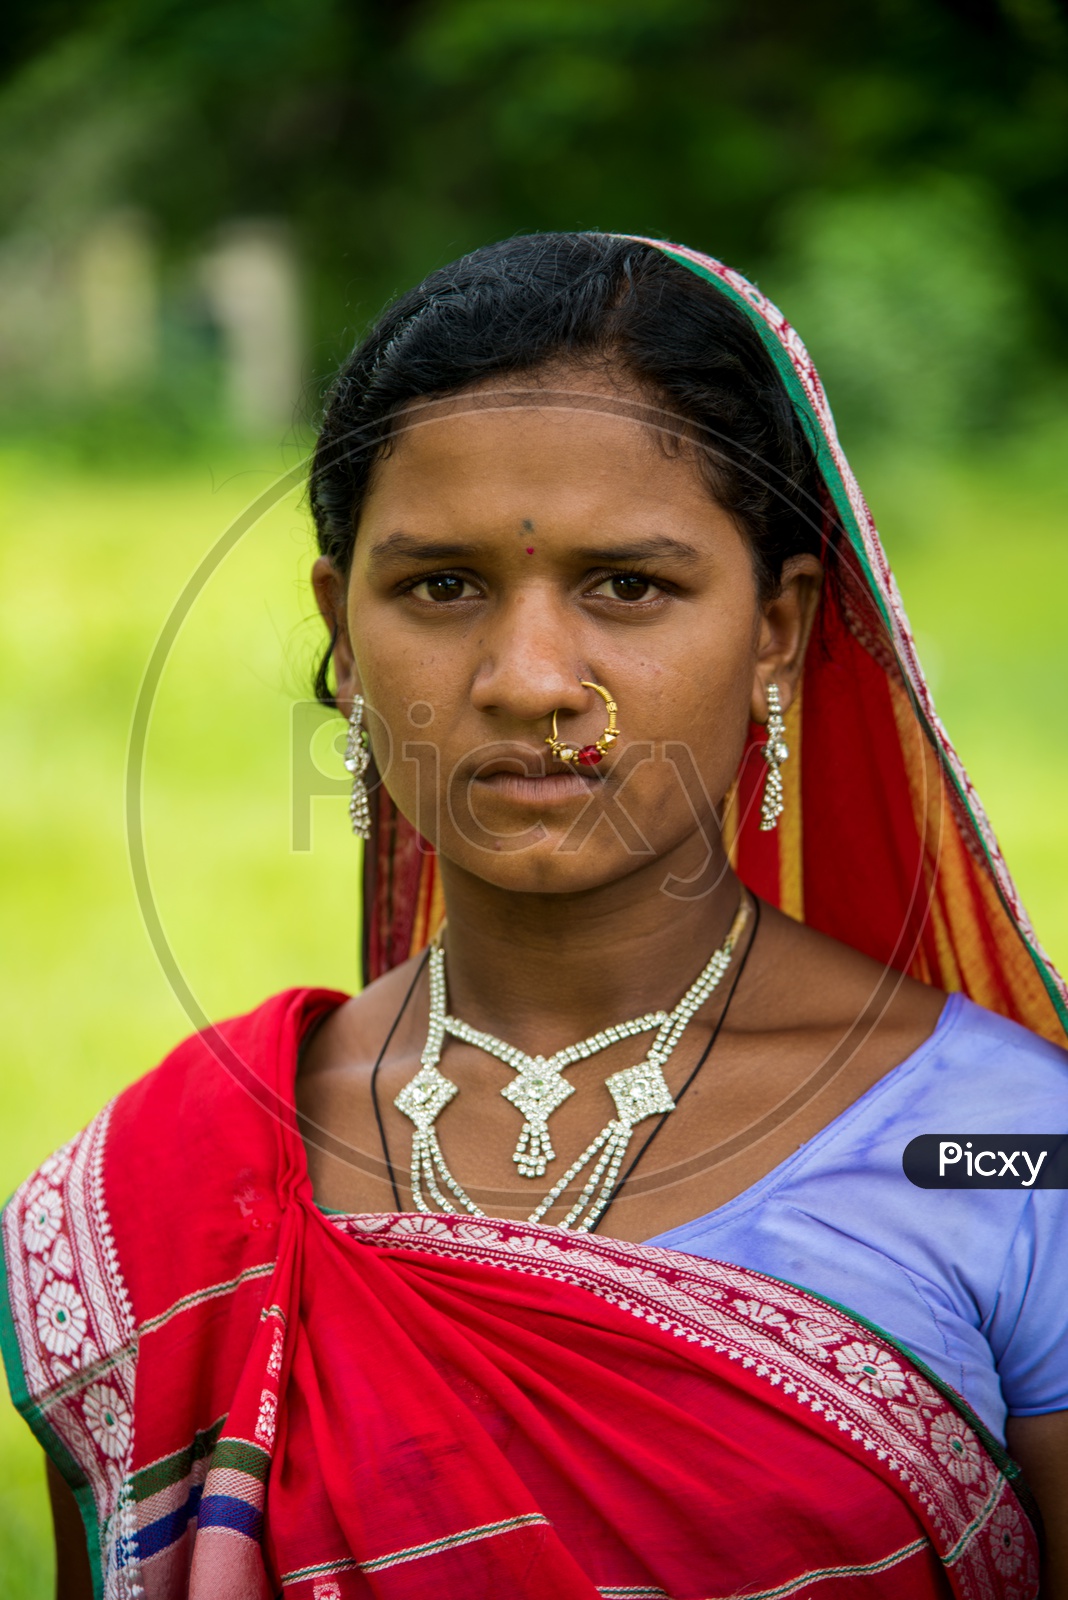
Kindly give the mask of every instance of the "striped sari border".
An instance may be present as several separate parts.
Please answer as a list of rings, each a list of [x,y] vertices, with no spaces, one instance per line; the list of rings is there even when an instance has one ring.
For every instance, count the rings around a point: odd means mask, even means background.
[[[364,1573],[373,1573],[529,1526],[540,1525],[549,1526],[549,1519],[541,1513],[531,1512],[492,1523],[481,1525],[359,1563],[351,1558],[309,1566],[283,1574],[281,1582],[286,1585],[347,1570],[358,1570]]]
[[[811,1570],[776,1587],[747,1593],[746,1600],[784,1600],[805,1586],[827,1580],[870,1576],[885,1572],[916,1554],[930,1548],[928,1539],[921,1537],[876,1561],[869,1563]],[[604,1594],[611,1592],[617,1594],[627,1591],[600,1591]],[[722,1600],[735,1600],[733,1595]]]
[[[530,1525],[548,1525],[548,1519],[539,1513],[531,1513],[466,1530],[361,1563],[349,1558],[315,1564],[283,1574],[283,1586],[348,1571],[375,1572]],[[745,1600],[785,1600],[806,1585],[828,1580],[872,1576],[885,1572],[928,1547],[926,1539],[921,1537],[873,1562],[810,1570],[780,1585],[749,1594]],[[596,1591],[604,1600],[671,1600],[666,1591],[658,1586],[602,1586]]]
[[[455,1548],[529,1526],[538,1525],[549,1526],[549,1519],[541,1513],[533,1512],[466,1530],[359,1564],[360,1570],[366,1573],[375,1572],[443,1551]]]
[[[144,1466],[134,1471],[129,1480],[131,1498],[135,1503],[143,1501],[179,1483],[187,1477],[194,1463],[211,1456],[216,1447],[226,1416],[221,1416],[207,1428],[196,1433],[190,1445]]]
[[[247,1281],[270,1275],[274,1272],[276,1263],[272,1261],[251,1267],[231,1279],[185,1296],[176,1301],[164,1311],[141,1323],[137,1331],[139,1336],[157,1331],[176,1315],[197,1305],[228,1294]]]
[[[81,1368],[66,1379],[50,1387],[37,1397],[40,1404],[50,1405],[106,1375],[130,1357],[142,1335],[157,1331],[175,1316],[201,1303],[224,1296],[248,1281],[270,1275],[275,1269],[275,1262],[268,1262],[249,1268],[232,1279],[183,1297],[162,1312],[140,1324],[132,1339],[116,1350]]]
[[[358,1565],[354,1558],[347,1557],[326,1561],[308,1566],[283,1574],[281,1580],[283,1587],[321,1577],[332,1576],[340,1573],[357,1570]]]
[[[641,1586],[612,1586],[598,1588],[597,1593],[605,1600],[672,1600],[667,1591],[659,1587]]]

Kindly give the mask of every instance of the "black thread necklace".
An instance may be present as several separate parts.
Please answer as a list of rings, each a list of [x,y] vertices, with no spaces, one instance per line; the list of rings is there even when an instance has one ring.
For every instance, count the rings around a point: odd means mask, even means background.
[[[429,959],[429,946],[423,953],[404,998],[374,1062],[370,1080],[370,1089],[374,1113],[383,1153],[389,1176],[397,1212],[403,1212],[403,1206],[389,1149],[378,1097],[378,1076],[386,1052],[401,1021]]]
[[[752,929],[748,942],[739,962],[722,1008],[709,1039],[697,1062],[674,1098],[675,1110],[698,1075],[711,1053],[726,1019],[728,1011],[744,971],[758,931],[760,920],[760,900],[753,895],[754,912]],[[620,1178],[606,1205],[590,1230],[596,1231],[640,1161],[660,1132],[671,1113],[666,1111],[659,1119]]]
[[[397,1212],[404,1210],[388,1144],[378,1096],[378,1077],[387,1050],[406,1011],[429,958],[429,948],[424,952],[396,1015],[375,1060],[370,1077],[370,1089],[374,1114]],[[760,922],[761,908],[759,899],[752,895],[754,910],[752,931],[737,967],[723,1006],[709,1039],[697,1062],[674,1098],[676,1108],[704,1066],[720,1034],[755,941]],[[665,1123],[671,1112],[665,1112],[650,1132],[619,1180],[606,1205],[589,1231],[595,1231]]]

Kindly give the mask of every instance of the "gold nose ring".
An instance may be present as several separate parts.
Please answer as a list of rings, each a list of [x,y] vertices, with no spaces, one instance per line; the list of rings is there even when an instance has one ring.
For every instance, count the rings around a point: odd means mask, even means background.
[[[607,727],[595,743],[579,747],[560,740],[557,727],[558,710],[553,711],[551,733],[545,741],[554,755],[563,762],[591,766],[599,764],[619,736],[616,720],[617,704],[603,685],[580,679],[582,686],[592,689],[604,701],[608,716]]]

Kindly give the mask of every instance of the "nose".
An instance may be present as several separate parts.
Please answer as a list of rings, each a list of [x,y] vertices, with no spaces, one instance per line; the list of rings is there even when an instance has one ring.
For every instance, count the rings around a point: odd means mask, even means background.
[[[538,596],[528,591],[500,610],[488,627],[482,655],[470,694],[476,709],[509,721],[532,724],[550,717],[553,711],[579,713],[589,708],[590,692],[581,685],[581,678],[590,678],[593,672],[582,656],[574,615],[547,595]]]

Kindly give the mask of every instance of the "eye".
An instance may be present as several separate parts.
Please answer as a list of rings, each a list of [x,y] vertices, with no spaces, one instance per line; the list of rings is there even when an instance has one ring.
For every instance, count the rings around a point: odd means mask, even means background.
[[[625,601],[640,601],[647,598],[656,587],[650,579],[639,573],[622,572],[614,574],[599,585],[592,593]]]
[[[412,586],[409,592],[424,600],[429,600],[436,603],[445,603],[475,596],[478,592],[472,584],[458,575],[450,573],[435,573]]]

